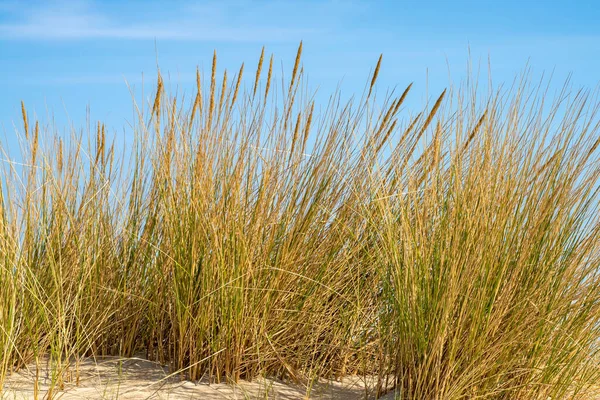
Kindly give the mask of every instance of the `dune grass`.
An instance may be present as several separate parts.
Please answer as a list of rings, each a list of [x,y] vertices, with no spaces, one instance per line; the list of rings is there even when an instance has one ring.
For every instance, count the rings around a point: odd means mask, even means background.
[[[395,386],[400,399],[546,399],[575,398],[599,378],[598,349],[600,334],[600,259],[598,102],[594,93],[566,88],[555,96],[525,80],[481,98],[472,86],[444,91],[419,113],[411,115],[402,105],[412,86],[380,99],[375,88],[381,58],[362,97],[343,102],[336,92],[327,104],[317,104],[305,90],[300,48],[289,82],[275,84],[272,61],[261,55],[252,86],[243,88],[243,66],[233,78],[217,77],[216,53],[208,83],[198,73],[197,92],[189,100],[166,91],[160,73],[155,98],[146,105],[135,105],[132,145],[124,150],[110,139],[102,122],[64,138],[31,119],[23,105],[22,165],[4,162],[0,184],[0,383],[15,369],[49,358],[56,395],[68,380],[76,380],[78,358],[108,355],[131,356],[140,352],[193,380],[208,376],[215,381],[232,381],[266,375],[301,381],[357,374],[379,376],[377,387]]]

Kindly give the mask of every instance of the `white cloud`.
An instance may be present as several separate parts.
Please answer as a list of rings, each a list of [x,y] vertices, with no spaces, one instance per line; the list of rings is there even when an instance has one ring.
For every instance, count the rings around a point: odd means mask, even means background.
[[[285,24],[273,24],[272,20],[251,21],[252,25],[243,25],[236,21],[229,21],[221,6],[215,4],[198,9],[191,7],[175,8],[175,12],[171,9],[160,12],[149,13],[146,9],[142,9],[145,14],[142,22],[135,20],[136,15],[119,15],[118,10],[112,14],[99,10],[93,2],[85,1],[68,1],[70,2],[44,3],[30,9],[11,7],[14,22],[0,23],[0,39],[65,40],[90,39],[145,39],[241,42],[266,42],[297,41],[308,35],[317,33],[314,28],[295,28]]]

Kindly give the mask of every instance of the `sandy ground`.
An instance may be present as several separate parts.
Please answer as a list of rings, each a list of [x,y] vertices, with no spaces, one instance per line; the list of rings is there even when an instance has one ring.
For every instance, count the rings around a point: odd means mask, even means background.
[[[309,391],[305,386],[264,379],[230,385],[225,383],[217,384],[200,381],[196,383],[181,380],[175,376],[170,376],[165,368],[155,363],[139,358],[122,359],[114,358],[84,360],[79,363],[79,383],[74,375],[71,382],[66,383],[63,390],[54,389],[52,398],[70,400],[79,399],[170,399],[174,400],[193,399],[309,399],[339,399],[356,400],[374,397],[373,393],[366,393],[365,388],[366,378],[356,377],[349,377],[339,382],[324,382],[316,384]],[[35,365],[9,376],[4,383],[1,399],[35,399],[34,385],[36,373]],[[40,369],[37,396],[38,400],[47,398],[51,380],[47,370]],[[395,397],[392,392],[381,399],[391,400]]]

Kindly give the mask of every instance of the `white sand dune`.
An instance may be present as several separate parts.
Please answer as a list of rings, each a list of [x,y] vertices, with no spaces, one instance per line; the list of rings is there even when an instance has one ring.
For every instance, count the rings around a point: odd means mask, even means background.
[[[348,377],[339,382],[321,382],[313,385],[309,390],[306,386],[267,379],[258,379],[251,382],[240,382],[235,384],[181,381],[178,376],[169,376],[167,369],[155,363],[139,358],[126,359],[110,357],[95,360],[87,359],[80,362],[77,367],[71,366],[69,376],[63,390],[52,389],[52,397],[56,399],[72,400],[77,399],[167,399],[178,400],[205,399],[209,400],[232,399],[339,399],[355,400],[375,397],[373,393],[366,391],[364,387],[373,387],[373,381],[363,377]],[[36,370],[34,365],[9,376],[4,385],[1,399],[35,399],[35,382]],[[37,393],[39,399],[46,399],[52,382],[47,368],[40,368]],[[395,398],[391,392],[382,398],[389,400]]]

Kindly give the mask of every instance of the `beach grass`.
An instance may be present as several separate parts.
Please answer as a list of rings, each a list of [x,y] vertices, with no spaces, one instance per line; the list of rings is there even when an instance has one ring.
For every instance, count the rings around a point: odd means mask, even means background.
[[[251,85],[244,85],[243,67],[233,76],[218,76],[215,52],[209,81],[198,72],[197,91],[189,99],[167,90],[159,72],[155,96],[146,104],[134,104],[137,116],[126,147],[114,139],[100,121],[65,138],[30,118],[24,104],[18,158],[3,150],[0,198],[0,383],[17,369],[46,360],[53,370],[51,397],[77,378],[77,361],[87,357],[144,355],[190,380],[238,381],[267,376],[303,382],[354,375],[377,376],[374,390],[394,387],[399,399],[574,399],[599,379],[598,350],[600,335],[600,225],[598,203],[600,176],[597,93],[566,86],[556,95],[526,79],[483,95],[471,85],[448,88],[415,114],[403,106],[412,86],[377,97],[378,61],[363,94],[345,101],[335,92],[327,104],[318,104],[305,89],[300,47],[290,79],[279,86],[273,75],[273,59],[262,53]]]

